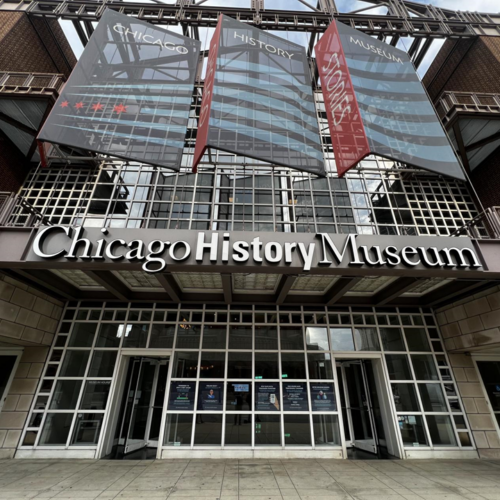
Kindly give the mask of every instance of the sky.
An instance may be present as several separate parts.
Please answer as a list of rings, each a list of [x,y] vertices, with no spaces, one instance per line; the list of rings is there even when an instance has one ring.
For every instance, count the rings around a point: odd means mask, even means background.
[[[431,3],[437,7],[466,11],[500,13],[500,0],[494,0],[448,0],[435,0],[431,1],[415,0],[415,2],[425,4]],[[82,44],[71,21],[59,20],[75,54],[79,58],[83,50]],[[280,10],[311,10],[297,0],[265,0],[265,5],[269,8]],[[422,78],[444,42],[444,40],[435,40],[418,70],[418,75]],[[336,5],[340,12],[347,12],[368,6],[367,3],[356,0],[336,0]],[[206,0],[203,5],[214,6],[221,5],[235,7],[248,7],[251,0]],[[277,36],[282,36],[301,44],[306,43],[307,34],[298,32],[294,33],[279,32]],[[203,45],[207,45],[210,40],[212,29],[206,29],[200,28],[200,35]],[[397,46],[404,50],[409,48],[412,40],[408,38],[402,38]],[[311,5],[315,5],[318,0],[304,0]],[[175,0],[162,0],[167,4],[173,4]],[[144,3],[153,3],[149,0],[142,0]],[[373,9],[371,13],[377,13]],[[141,0],[134,0],[136,2]]]

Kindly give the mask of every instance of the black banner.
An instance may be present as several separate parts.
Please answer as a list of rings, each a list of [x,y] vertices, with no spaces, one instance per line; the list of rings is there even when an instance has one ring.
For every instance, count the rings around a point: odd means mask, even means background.
[[[309,411],[309,406],[307,392],[307,387],[306,383],[283,383],[283,407],[284,411]]]
[[[312,411],[337,411],[337,407],[336,403],[334,385],[333,383],[310,383],[310,387],[311,401]]]
[[[277,382],[260,382],[256,384],[255,407],[256,411],[280,411],[280,384]]]
[[[174,410],[189,411],[194,410],[195,390],[195,382],[183,382],[177,381],[175,382],[171,382],[170,389],[168,406],[168,410]]]
[[[198,410],[207,411],[223,411],[223,394],[224,382],[200,382],[199,388],[198,401]]]
[[[111,10],[106,10],[38,136],[39,140],[153,164],[179,170],[183,151],[201,42],[155,27],[150,24]]]

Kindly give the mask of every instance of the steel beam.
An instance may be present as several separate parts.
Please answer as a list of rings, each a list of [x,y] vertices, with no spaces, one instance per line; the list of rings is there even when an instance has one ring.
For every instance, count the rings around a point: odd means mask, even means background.
[[[173,275],[169,273],[157,273],[156,276],[158,280],[173,302],[178,303],[182,302],[182,292]]]
[[[282,276],[278,284],[277,289],[275,295],[275,303],[278,305],[282,305],[285,301],[289,292],[296,280],[297,275],[282,275]]]
[[[76,287],[70,284],[69,282],[53,273],[49,270],[40,270],[36,269],[28,270],[15,269],[15,273],[43,288],[50,291],[50,293],[69,300],[77,300],[80,298],[81,294],[80,290]]]
[[[324,298],[324,302],[326,306],[332,305],[339,301],[342,297],[360,281],[363,277],[342,277],[337,280],[329,290],[325,293]]]
[[[390,283],[386,286],[379,292],[376,293],[372,298],[374,306],[381,306],[393,301],[399,297],[404,293],[410,290],[423,280],[422,278],[408,277],[401,277]]]
[[[110,271],[104,271],[100,270],[98,271],[82,271],[87,275],[102,286],[111,293],[118,299],[122,301],[130,301],[130,291],[129,287]]]
[[[221,273],[222,288],[223,286],[224,301],[226,304],[230,304],[233,302],[232,275],[229,273]]]
[[[420,302],[422,306],[433,307],[456,300],[460,297],[473,292],[480,287],[493,286],[497,284],[497,282],[493,282],[473,280],[459,280],[457,279],[446,285],[444,285],[429,293],[423,296]]]

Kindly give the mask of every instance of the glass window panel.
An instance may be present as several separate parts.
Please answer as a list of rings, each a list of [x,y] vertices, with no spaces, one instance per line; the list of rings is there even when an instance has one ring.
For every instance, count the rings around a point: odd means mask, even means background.
[[[97,445],[99,438],[104,416],[104,413],[78,413],[76,419],[75,426],[71,442],[71,445],[82,446],[92,446]]]
[[[227,414],[225,421],[225,446],[251,446],[252,436],[252,414]]]
[[[94,351],[92,360],[88,375],[88,377],[112,377],[116,363],[117,357],[117,351]]]
[[[227,325],[205,325],[203,331],[203,345],[202,343],[204,349],[225,349],[226,347]]]
[[[389,376],[391,380],[413,380],[410,369],[407,355],[403,354],[392,354],[390,355],[385,355]]]
[[[255,352],[255,379],[279,379],[279,357],[278,353],[267,353]]]
[[[431,351],[430,346],[428,341],[426,332],[424,328],[404,328],[405,335],[409,351],[413,352],[426,351]]]
[[[22,446],[32,446],[35,444],[38,433],[37,431],[26,431],[24,439],[22,443]]]
[[[284,414],[284,426],[285,446],[311,446],[311,430],[310,426],[309,415],[298,415]]]
[[[396,411],[420,411],[415,388],[414,384],[393,383],[391,384],[392,390]]]
[[[252,326],[248,325],[229,325],[229,349],[252,349]]]
[[[50,405],[50,409],[64,410],[75,409],[79,395],[82,382],[81,380],[59,380],[56,385]]]
[[[194,378],[197,376],[198,362],[198,352],[181,352],[175,351],[174,362],[172,374],[172,377],[177,378]]]
[[[351,328],[330,328],[332,350],[337,351],[354,351],[354,343]]]
[[[307,354],[309,373],[309,379],[333,379],[333,371],[331,359],[331,355],[328,353],[309,353]]]
[[[194,443],[195,446],[221,446],[222,438],[222,414],[210,414],[200,413],[196,415]]]
[[[91,410],[105,410],[110,390],[111,381],[96,381],[92,380],[86,382],[84,392],[80,406],[80,409]]]
[[[255,328],[255,349],[272,349],[270,350],[278,349],[278,332],[276,326],[258,326],[258,324]]]
[[[400,328],[390,328],[380,327],[380,333],[383,347],[385,351],[407,351],[403,340],[402,333]]]
[[[93,343],[94,338],[98,323],[75,323],[73,329],[68,346],[71,347],[91,347]]]
[[[438,375],[433,356],[431,355],[411,355],[412,362],[415,374],[417,380],[439,380]]]
[[[105,324],[101,324],[98,335],[96,346],[99,347],[119,347],[121,338],[122,338],[125,329],[125,325],[119,324],[103,323]]]
[[[293,379],[306,379],[306,371],[304,353],[281,353],[282,373],[282,378]]]
[[[400,431],[402,436],[403,443],[405,447],[410,447],[427,446],[428,444],[422,418],[420,415],[398,415],[397,419],[398,419]]]
[[[500,385],[500,362],[496,361],[477,361],[477,365],[493,411],[500,412],[500,393],[499,389]]]
[[[471,438],[469,433],[463,432],[458,433],[460,444],[463,447],[472,447],[472,443]]]
[[[281,417],[278,415],[255,414],[255,446],[281,446]]]
[[[328,332],[327,328],[321,327],[306,327],[306,344],[308,350],[329,350]]]
[[[191,442],[191,438],[193,421],[193,414],[167,414],[164,442],[165,445],[174,446],[190,446]]]
[[[377,332],[376,328],[354,328],[354,335],[356,346],[357,351],[380,351],[380,346]]]
[[[252,378],[252,352],[228,352],[228,378]]]
[[[38,446],[65,446],[69,433],[74,414],[72,413],[48,413],[45,422]]]
[[[247,381],[248,382],[227,382],[226,387],[226,411],[251,411],[252,407],[252,383]]]
[[[225,359],[226,357],[225,352],[202,352],[201,356],[200,373],[200,378],[224,378],[225,366]]]
[[[418,384],[419,389],[422,403],[424,411],[431,412],[447,412],[448,410],[441,386],[441,384],[436,383],[432,384]]]
[[[172,324],[152,324],[151,335],[149,346],[151,348],[158,348],[169,349],[173,347],[174,338],[176,325]]]
[[[60,373],[60,377],[83,377],[86,369],[90,353],[90,351],[71,350],[67,350],[61,368]]]
[[[146,347],[147,339],[149,331],[149,324],[130,324],[126,326],[125,335],[123,345],[124,348],[141,348]]]
[[[341,441],[338,418],[338,415],[323,415],[313,414],[313,424],[314,444],[317,446],[341,446]]]
[[[427,423],[432,443],[435,446],[457,446],[456,438],[450,416],[446,415],[426,415]]]
[[[176,349],[180,348],[199,349],[201,336],[201,325],[192,325],[187,323],[183,323],[178,326],[177,332]]]
[[[280,326],[280,337],[281,349],[286,350],[304,350],[303,328],[299,326]]]

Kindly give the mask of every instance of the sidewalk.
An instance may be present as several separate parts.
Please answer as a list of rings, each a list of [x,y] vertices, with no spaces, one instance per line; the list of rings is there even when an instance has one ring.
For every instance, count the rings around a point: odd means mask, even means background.
[[[0,460],[0,499],[51,498],[62,499],[137,499],[254,500],[331,500],[344,499],[377,500],[417,500],[500,499],[500,461],[471,460],[346,461],[340,460],[179,460],[143,461],[37,460]]]

